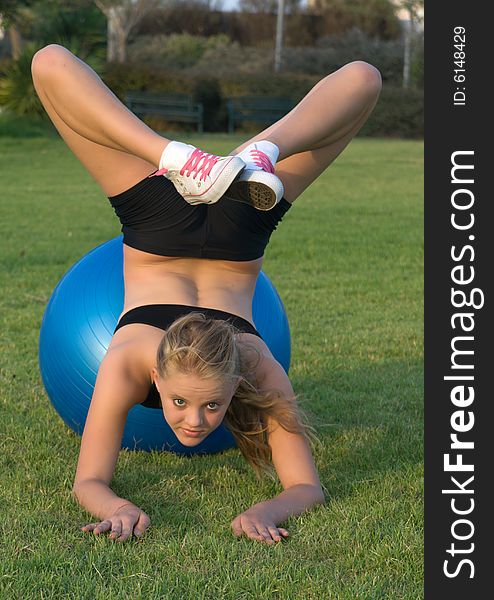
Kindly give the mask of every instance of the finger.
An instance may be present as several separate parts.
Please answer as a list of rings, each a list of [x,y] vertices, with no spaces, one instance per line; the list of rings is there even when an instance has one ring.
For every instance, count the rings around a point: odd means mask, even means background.
[[[282,528],[278,528],[279,532],[284,536],[288,536],[289,534],[289,533],[286,529]]]
[[[111,527],[111,521],[109,520],[105,520],[96,525],[94,532],[95,534],[99,534],[109,530]]]
[[[243,530],[250,539],[255,539],[259,541],[264,541],[264,536],[260,534],[254,526],[249,524],[243,524]]]
[[[278,530],[276,527],[269,527],[268,530],[273,540],[277,542],[281,541],[281,539],[282,539]]]
[[[243,534],[243,530],[240,523],[240,517],[236,517],[232,522],[231,525],[233,532],[236,536],[240,536]]]
[[[269,544],[273,544],[274,542],[269,532],[265,526],[257,525],[257,529],[263,538],[263,542],[264,541]]]
[[[93,529],[98,525],[95,523],[91,523],[93,524],[88,524],[82,527],[81,530],[81,531],[88,532],[95,530]]]
[[[260,534],[254,524],[249,517],[243,516],[244,515],[239,515],[240,522],[242,529],[250,539],[256,539],[260,541],[264,541],[264,537]]]
[[[111,531],[109,536],[111,539],[115,539],[119,537],[121,535],[122,531],[122,521],[119,519],[114,519],[116,518],[112,519],[112,524]]]
[[[126,529],[124,528],[121,532],[121,534],[117,539],[118,542],[122,542],[127,540],[128,539],[132,532],[132,530],[130,529]]]
[[[140,536],[149,527],[150,523],[150,519],[148,515],[143,512],[142,511],[137,522],[134,528],[134,533],[136,536]]]

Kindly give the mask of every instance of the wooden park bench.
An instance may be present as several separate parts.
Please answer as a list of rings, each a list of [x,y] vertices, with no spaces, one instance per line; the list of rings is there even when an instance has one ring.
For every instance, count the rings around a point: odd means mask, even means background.
[[[191,95],[178,93],[170,94],[141,91],[130,91],[125,94],[125,102],[128,108],[138,116],[148,116],[161,117],[167,121],[196,123],[198,132],[203,133],[203,105],[200,103],[195,103]]]
[[[284,116],[294,107],[295,103],[290,98],[286,97],[252,96],[241,96],[227,98],[228,122],[228,129],[229,133],[234,133],[235,124],[242,122],[256,122],[270,125]]]

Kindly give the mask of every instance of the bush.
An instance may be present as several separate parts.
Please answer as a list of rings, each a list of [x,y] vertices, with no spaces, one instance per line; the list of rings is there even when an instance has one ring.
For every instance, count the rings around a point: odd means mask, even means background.
[[[285,48],[283,59],[283,70],[292,73],[303,73],[323,76],[335,71],[350,62],[357,60],[363,60],[375,66],[381,73],[383,81],[398,84],[402,81],[403,61],[403,54],[400,50],[391,52],[388,54],[364,51],[355,51],[348,54],[339,50],[330,48]]]
[[[283,96],[291,98],[295,102],[300,101],[321,78],[318,76],[314,76],[287,74],[273,74],[269,77],[262,75],[243,75],[231,76],[220,81],[222,93],[225,97],[248,95],[277,96]]]
[[[17,61],[12,61],[9,65],[5,67],[2,78],[0,80],[0,106],[12,113],[16,115],[30,115],[41,118],[45,112],[43,107],[36,93],[32,79],[31,72],[31,61],[38,48],[36,44],[31,43],[26,45]]]
[[[275,35],[277,17],[275,13],[249,12],[223,12],[212,10],[203,3],[182,2],[174,2],[171,6],[160,7],[148,14],[135,28],[134,35],[165,35],[185,33],[195,36],[213,36],[219,34],[225,34],[231,39],[245,46],[257,46],[264,43],[272,43]],[[357,27],[371,35],[385,39],[395,39],[401,36],[399,22],[389,0],[353,0],[353,6],[346,0],[342,0],[337,6],[333,6],[319,14],[306,12],[297,12],[285,15],[284,41],[287,46],[311,46],[320,37],[329,34],[340,34],[353,27]],[[367,3],[367,10],[361,10],[355,4]],[[369,10],[369,2],[373,3]]]
[[[129,45],[129,61],[171,71],[175,70],[192,77],[209,76],[213,64],[215,77],[228,78],[233,76],[262,74],[271,78],[274,65],[274,50],[272,42],[269,46],[244,47],[237,42],[231,42],[226,35],[217,35],[210,38],[185,34],[174,34],[169,36],[142,36]],[[403,63],[403,40],[385,41],[371,37],[356,28],[340,36],[327,36],[320,39],[315,47],[284,47],[282,73],[295,73],[305,75],[326,75],[355,60],[364,60],[376,66],[380,71],[385,82],[400,85],[402,81]],[[413,82],[420,86],[420,64],[418,60],[423,49],[423,41],[418,38],[414,45],[412,56],[417,73],[413,78]]]
[[[105,59],[107,19],[96,6],[89,0],[78,0],[78,3],[44,2],[35,2],[29,11],[23,11],[23,18],[19,25],[20,31],[25,39],[35,40],[40,47],[48,44],[55,43],[68,47],[83,60],[90,56],[98,55],[100,59]]]
[[[243,47],[237,42],[227,43],[208,48],[199,61],[189,70],[189,75],[196,76],[210,71],[213,64],[215,77],[223,78],[240,74],[269,74],[270,77],[273,72],[274,56],[272,48],[254,47]]]
[[[175,72],[145,64],[128,62],[124,64],[116,63],[107,63],[101,76],[106,85],[123,101],[126,91],[130,90],[141,91],[151,91],[167,93],[192,93],[194,89],[194,80],[183,73],[179,72]]]
[[[63,45],[97,71],[101,71],[105,62],[106,22],[105,18],[89,1],[74,7],[62,6],[58,3],[37,3],[29,10],[23,11],[23,18],[18,27],[24,37],[34,40],[25,45],[20,57],[17,61],[2,61],[0,68],[0,106],[14,115],[29,115],[47,120],[47,116],[34,88],[31,72],[32,59],[37,50],[48,44],[54,43]]]
[[[231,40],[225,35],[218,35],[209,37],[197,36],[186,34],[181,34],[146,36],[140,36],[128,45],[128,58],[129,62],[142,63],[158,66],[164,69],[181,70],[196,65],[208,50],[227,47]]]
[[[423,89],[424,85],[424,42],[423,35],[417,37],[412,47],[411,77],[411,82],[413,86],[418,88]]]
[[[197,78],[194,83],[193,90],[193,95],[194,101],[202,103],[204,111],[204,131],[223,131],[227,129],[227,121],[228,117],[227,113],[226,104],[222,95],[219,81],[213,77],[207,78]]]
[[[394,137],[418,139],[424,136],[424,99],[422,90],[393,87],[384,85],[379,100],[372,114],[361,130],[359,135],[373,137]]]
[[[286,96],[296,102],[300,101],[322,77],[297,74],[271,74],[269,78],[262,74],[239,74],[222,78],[200,75],[195,76],[134,64],[123,65],[113,64],[108,65],[103,80],[122,100],[126,90],[143,90],[165,92],[180,92],[193,94],[196,100],[203,102],[205,113],[205,127],[207,131],[226,131],[226,97],[249,95]],[[379,101],[370,118],[358,135],[377,137],[394,136],[409,138],[421,138],[423,134],[423,91],[414,89],[405,90],[401,87],[391,86],[385,84]],[[177,124],[173,124],[173,129],[180,130],[190,126]],[[245,130],[255,131],[257,126],[245,124]],[[156,128],[160,128],[159,121],[146,121]]]
[[[283,54],[282,75],[298,74],[305,76],[322,77],[355,60],[363,60],[375,66],[381,73],[384,82],[398,86],[402,84],[404,47],[402,40],[386,41],[370,37],[356,28],[340,36],[328,36],[321,38],[315,47],[284,47]],[[208,72],[211,64],[215,64],[215,76],[222,78],[229,78],[239,75],[263,75],[268,79],[272,79],[274,63],[274,51],[272,47],[243,47],[234,41],[233,43],[211,47],[194,66],[187,69],[187,73],[196,76],[202,72]],[[418,35],[412,48],[412,84],[419,88],[423,86],[423,39]]]
[[[205,76],[203,71],[199,70],[197,74],[182,71],[176,72],[135,63],[122,64],[112,63],[107,65],[102,76],[104,82],[123,102],[126,91],[133,90],[169,93],[191,93],[196,101],[203,103],[205,114],[205,131],[226,131],[227,125],[226,97],[238,95],[267,95],[288,96],[298,101],[306,94],[319,78],[299,75],[273,75],[268,78],[261,74],[236,75],[228,77]],[[146,123],[158,128],[166,129],[163,123],[155,119],[146,119]],[[191,126],[174,124],[175,129]]]
[[[349,62],[356,60],[363,60],[372,64],[381,71],[383,81],[401,83],[403,66],[403,58],[404,48],[402,39],[386,41],[378,38],[371,37],[358,29],[354,28],[341,35],[335,36],[326,36],[317,41],[317,48],[326,53],[333,59],[333,64],[338,66],[327,69],[329,65],[325,65],[328,72],[340,67]]]
[[[34,54],[44,45],[36,41],[26,44],[18,60],[7,63],[2,65],[2,76],[0,80],[0,106],[12,113],[16,115],[30,115],[35,117],[46,118],[46,113],[36,93],[32,79],[31,68],[31,64]],[[102,62],[98,55],[97,57],[86,56],[84,60],[96,71],[101,70]],[[65,46],[75,54],[78,54],[79,48],[76,41],[76,48],[69,45]]]

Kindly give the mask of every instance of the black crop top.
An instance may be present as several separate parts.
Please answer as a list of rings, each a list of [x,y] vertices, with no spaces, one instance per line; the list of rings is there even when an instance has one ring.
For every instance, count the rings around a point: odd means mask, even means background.
[[[262,339],[262,337],[253,325],[245,319],[239,316],[220,310],[209,308],[175,304],[152,304],[134,308],[125,313],[120,319],[114,332],[126,325],[135,323],[151,325],[159,328],[165,330],[178,318],[192,312],[200,312],[209,318],[228,321],[241,332],[248,333],[258,336]],[[153,381],[148,395],[142,405],[149,408],[162,408],[161,399],[158,391]]]

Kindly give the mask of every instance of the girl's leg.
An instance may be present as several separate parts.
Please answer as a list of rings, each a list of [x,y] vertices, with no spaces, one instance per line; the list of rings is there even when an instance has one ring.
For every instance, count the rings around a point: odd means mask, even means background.
[[[280,151],[279,159],[274,173],[282,180],[285,190],[285,198],[291,203],[327,168],[344,149],[366,121],[376,104],[381,88],[381,79],[379,71],[370,64],[360,61],[356,61],[346,65],[317,83],[305,98],[284,117],[256,136],[235,149],[231,154],[236,154],[255,141],[268,140],[276,144]]]
[[[91,68],[62,46],[50,45],[37,52],[32,61],[32,72],[35,88],[47,112],[58,131],[67,144],[108,196],[113,196],[131,187],[158,168],[161,155],[169,140],[154,132],[121,103]]]

